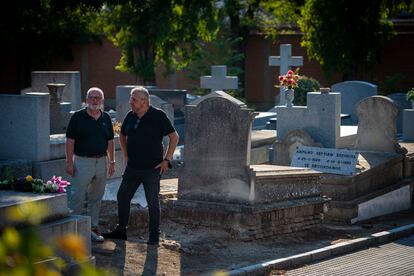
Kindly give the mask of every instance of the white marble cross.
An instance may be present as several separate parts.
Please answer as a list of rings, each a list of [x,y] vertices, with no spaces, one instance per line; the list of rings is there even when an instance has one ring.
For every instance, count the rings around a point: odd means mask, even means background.
[[[216,66],[211,66],[211,76],[203,76],[200,78],[200,82],[201,88],[206,88],[211,89],[212,93],[214,91],[221,91],[225,89],[237,89],[238,87],[238,77],[236,76],[226,76],[227,74],[227,66],[223,65],[214,65]]]
[[[291,44],[281,44],[280,47],[280,56],[270,56],[269,59],[269,66],[280,66],[280,71],[279,75],[283,75],[287,73],[287,71],[291,69],[291,66],[302,66],[303,64],[303,57],[301,56],[292,56],[292,51]],[[283,88],[281,86],[280,90],[279,105],[285,105],[286,103],[285,96],[285,92]]]

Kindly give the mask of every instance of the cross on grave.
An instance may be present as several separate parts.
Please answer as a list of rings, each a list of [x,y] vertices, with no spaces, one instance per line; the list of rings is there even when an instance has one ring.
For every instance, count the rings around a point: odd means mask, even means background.
[[[220,91],[226,89],[237,89],[238,87],[238,77],[236,76],[226,76],[227,74],[227,66],[223,65],[214,65],[216,66],[211,66],[211,76],[203,76],[200,78],[200,82],[201,88],[206,88],[211,89],[212,93],[214,91]]]
[[[269,59],[269,66],[280,66],[280,68],[279,75],[286,74],[288,70],[290,70],[292,65],[293,66],[302,66],[303,64],[303,57],[301,56],[292,56],[292,53],[291,44],[281,44],[280,47],[280,56],[270,56]],[[286,105],[285,92],[283,88],[281,86],[280,90],[279,105]]]

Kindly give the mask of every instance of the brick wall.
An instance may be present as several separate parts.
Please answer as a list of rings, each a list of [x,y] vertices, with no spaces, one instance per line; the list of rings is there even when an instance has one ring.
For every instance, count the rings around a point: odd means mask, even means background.
[[[279,55],[279,45],[287,43],[292,44],[292,55],[304,57],[304,64],[301,68],[300,74],[315,78],[325,87],[329,87],[334,83],[341,81],[341,76],[338,74],[334,75],[331,83],[326,80],[319,64],[314,60],[310,61],[306,54],[306,50],[300,46],[301,34],[280,35],[278,40],[275,44],[260,34],[253,34],[248,38],[245,63],[245,96],[248,102],[255,104],[258,109],[265,110],[274,105],[274,99],[278,92],[274,85],[276,85],[280,67],[268,67],[268,55]],[[121,53],[119,49],[113,46],[111,42],[102,37],[102,43],[91,43],[85,46],[73,46],[74,60],[67,62],[57,62],[44,70],[77,70],[81,72],[82,90],[83,94],[91,86],[101,87],[105,92],[107,98],[115,98],[116,85],[128,85],[137,83],[134,75],[117,71],[114,67],[118,64]],[[404,75],[405,79],[401,84],[400,91],[406,91],[414,86],[414,31],[414,20],[394,22],[399,35],[386,43],[381,55],[381,61],[374,69],[373,74],[367,75],[359,72],[358,79],[372,82],[378,85],[385,77],[398,73]],[[186,78],[186,73],[180,72],[164,78],[162,71],[162,66],[156,72],[156,85],[161,88],[191,89],[197,82]],[[16,89],[12,82],[16,82],[14,58],[4,62],[0,68],[0,93]]]

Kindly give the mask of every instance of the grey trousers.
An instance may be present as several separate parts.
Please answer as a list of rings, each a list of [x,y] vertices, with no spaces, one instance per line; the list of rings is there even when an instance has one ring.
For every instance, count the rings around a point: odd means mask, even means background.
[[[91,216],[91,224],[92,228],[96,228],[99,224],[99,214],[101,205],[101,201],[104,194],[106,182],[107,169],[106,156],[99,158],[90,158],[75,156],[74,167],[75,165],[75,173],[72,179],[71,185],[69,186],[68,193],[69,207],[74,214],[82,214]],[[84,205],[87,194],[87,205],[86,212],[84,212]]]

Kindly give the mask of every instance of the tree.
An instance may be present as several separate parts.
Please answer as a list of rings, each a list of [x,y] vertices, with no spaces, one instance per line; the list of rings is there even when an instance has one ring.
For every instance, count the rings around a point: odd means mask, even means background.
[[[330,78],[331,74],[335,71],[341,72],[344,80],[356,78],[356,74],[359,69],[368,70],[378,62],[380,53],[385,41],[391,38],[393,32],[392,23],[388,19],[387,1],[369,0],[356,3],[344,0],[333,1],[327,0],[308,0],[305,4],[299,24],[303,34],[302,46],[306,47],[309,57],[317,60],[321,65],[327,77]]]
[[[109,4],[103,8],[99,20],[99,24],[107,37],[117,46],[121,48],[122,54],[120,61],[117,67],[118,70],[135,74],[145,84],[153,84],[155,77],[154,71],[157,62],[164,62],[168,71],[174,68],[181,68],[187,66],[191,57],[198,49],[198,40],[210,41],[217,32],[217,11],[214,7],[214,0],[199,1],[195,0],[143,0],[139,1],[127,0],[120,4]]]
[[[71,58],[70,44],[74,42],[86,42],[94,37],[89,27],[97,8],[101,5],[101,1],[87,0],[82,1],[36,0],[8,0],[7,3],[3,3],[4,8],[0,11],[0,37],[1,45],[0,51],[3,61],[11,56],[15,56],[16,72],[16,93],[19,93],[21,89],[30,85],[30,75],[32,70],[39,70],[52,61],[56,59],[67,59]]]

